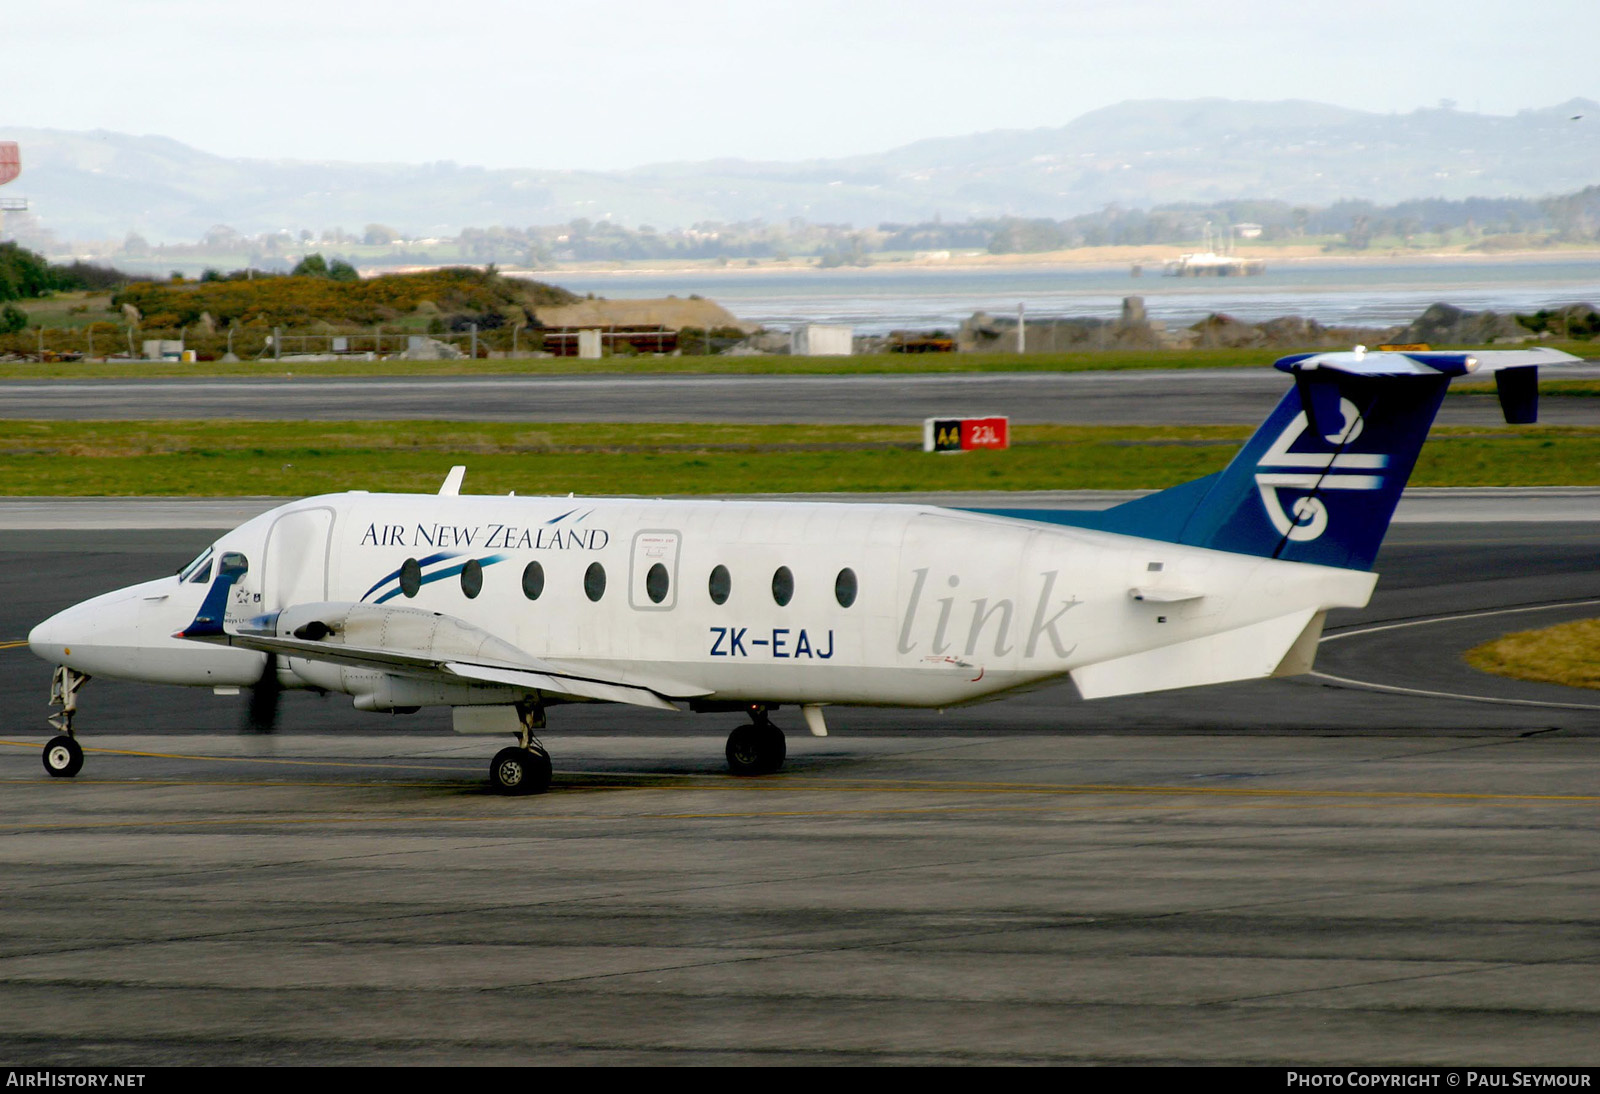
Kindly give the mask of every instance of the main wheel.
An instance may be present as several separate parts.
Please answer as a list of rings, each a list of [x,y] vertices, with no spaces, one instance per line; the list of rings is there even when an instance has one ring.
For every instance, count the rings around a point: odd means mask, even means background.
[[[71,777],[76,775],[83,765],[84,759],[83,751],[74,738],[63,734],[52,739],[44,748],[42,758],[45,769],[53,777]]]
[[[552,776],[552,766],[548,754],[541,750],[507,747],[495,755],[490,767],[490,783],[497,792],[510,795],[524,795],[544,792],[548,787]]]
[[[781,767],[786,757],[786,740],[782,731],[769,723],[740,726],[731,733],[727,741],[726,756],[731,771],[737,775],[763,775],[772,773]]]

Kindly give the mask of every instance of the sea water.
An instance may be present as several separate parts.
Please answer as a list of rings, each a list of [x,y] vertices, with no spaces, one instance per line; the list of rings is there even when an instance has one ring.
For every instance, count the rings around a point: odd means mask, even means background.
[[[1197,279],[1165,277],[1158,266],[1133,277],[1130,267],[1038,266],[961,267],[880,265],[841,269],[743,268],[674,271],[558,272],[536,275],[575,292],[620,299],[699,295],[715,300],[741,319],[780,329],[806,323],[844,324],[865,335],[899,329],[953,331],[977,310],[1010,317],[1023,305],[1029,318],[1072,317],[1117,318],[1124,296],[1142,296],[1149,318],[1184,327],[1216,312],[1251,322],[1297,314],[1330,325],[1381,327],[1406,324],[1433,303],[1445,302],[1470,310],[1529,313],[1576,302],[1600,303],[1600,258],[1519,259],[1451,257],[1447,259],[1271,260],[1260,276]]]

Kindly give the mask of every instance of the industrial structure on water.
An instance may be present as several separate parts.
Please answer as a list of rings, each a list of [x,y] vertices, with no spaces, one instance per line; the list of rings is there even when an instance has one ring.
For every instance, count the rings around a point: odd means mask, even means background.
[[[17,178],[21,170],[20,148],[16,142],[0,142],[0,187]],[[27,198],[12,198],[0,197],[0,237],[3,237],[5,212],[23,212],[29,209]]]

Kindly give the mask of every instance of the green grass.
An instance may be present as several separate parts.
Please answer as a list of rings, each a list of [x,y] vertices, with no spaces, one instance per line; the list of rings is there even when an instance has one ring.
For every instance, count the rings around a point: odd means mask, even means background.
[[[0,471],[11,495],[297,496],[350,489],[433,492],[452,463],[468,465],[467,490],[473,493],[679,494],[1161,488],[1222,468],[1251,430],[1243,427],[1109,427],[1017,426],[1011,450],[935,456],[921,452],[917,426],[586,424],[531,426],[511,423],[150,421],[136,422],[12,421],[0,443]],[[1439,486],[1600,485],[1600,428],[1536,427],[1494,429],[1440,428],[1422,454],[1412,483]]]
[[[1600,618],[1562,624],[1536,631],[1513,633],[1468,651],[1465,656],[1468,663],[1479,670],[1505,676],[1577,687],[1600,688]]]

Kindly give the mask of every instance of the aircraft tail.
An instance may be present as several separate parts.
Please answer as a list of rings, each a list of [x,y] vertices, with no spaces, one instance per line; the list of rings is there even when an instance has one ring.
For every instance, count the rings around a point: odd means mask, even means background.
[[[1360,348],[1352,352],[1293,355],[1277,361],[1275,367],[1294,376],[1295,385],[1227,467],[1216,474],[1101,512],[1048,515],[1035,511],[1028,517],[1232,552],[1352,569],[1370,569],[1451,378],[1493,371],[1507,422],[1528,423],[1537,418],[1537,367],[1580,360],[1551,349],[1477,352],[1366,352]]]

